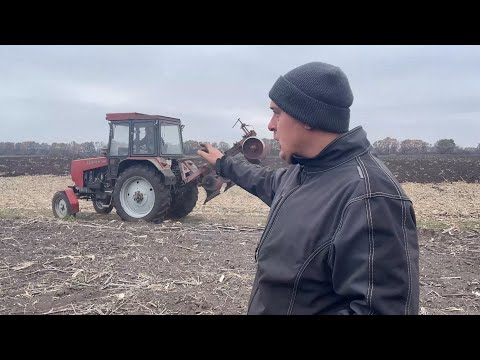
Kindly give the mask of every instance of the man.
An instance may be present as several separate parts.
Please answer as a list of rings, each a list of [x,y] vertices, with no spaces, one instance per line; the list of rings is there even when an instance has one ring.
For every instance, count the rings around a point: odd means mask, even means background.
[[[137,128],[136,140],[134,142],[134,152],[138,154],[150,154],[155,152],[155,127],[149,124],[147,125],[142,125]],[[145,133],[142,139],[139,139],[140,133],[140,128],[143,128]]]
[[[278,79],[269,92],[273,114],[268,127],[280,145],[280,157],[290,165],[286,168],[274,170],[224,156],[220,151],[205,143],[206,151],[198,150],[199,154],[216,167],[217,172],[258,197],[271,207],[267,223],[256,250],[257,271],[248,307],[249,314],[419,314],[419,254],[415,215],[412,203],[392,174],[373,153],[362,126],[349,130],[350,108],[353,98],[348,79],[339,67],[319,62],[314,62],[297,67]]]

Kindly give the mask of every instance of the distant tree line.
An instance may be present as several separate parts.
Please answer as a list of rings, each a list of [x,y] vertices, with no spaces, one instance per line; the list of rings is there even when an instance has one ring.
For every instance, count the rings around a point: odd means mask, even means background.
[[[62,156],[75,158],[101,155],[101,149],[108,146],[101,142],[90,142],[78,143],[74,142],[64,143],[54,143],[50,144],[31,141],[23,142],[0,142],[0,156],[17,155],[27,155]],[[387,137],[386,139],[376,141],[372,145],[376,152],[381,155],[398,154],[425,154],[429,153],[440,154],[480,154],[480,143],[476,148],[472,147],[463,148],[456,145],[453,139],[441,139],[432,145],[422,140],[410,139],[399,141],[394,138]],[[188,155],[196,155],[202,141],[190,140],[184,141],[184,152]],[[269,155],[276,156],[279,154],[279,143],[272,139],[262,139],[269,151]],[[217,142],[211,142],[212,145],[224,152],[234,145],[223,141]]]
[[[463,148],[456,145],[454,139],[441,139],[436,142],[433,145],[421,140],[414,140],[408,139],[400,142],[394,138],[387,137],[385,139],[376,141],[372,145],[376,152],[381,155],[396,154],[425,154],[429,153],[438,154],[461,154],[465,155],[472,154],[480,154],[480,144],[476,147],[467,147]]]
[[[107,146],[103,143],[99,142],[92,142],[78,143],[74,142],[66,143],[57,143],[55,142],[51,144],[43,143],[39,143],[32,141],[27,141],[23,142],[0,142],[0,155],[28,155],[59,156],[72,157],[97,156],[101,154],[101,149]]]

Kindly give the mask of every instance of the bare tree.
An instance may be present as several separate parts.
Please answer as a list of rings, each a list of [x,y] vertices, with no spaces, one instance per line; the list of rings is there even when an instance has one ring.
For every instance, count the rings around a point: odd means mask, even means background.
[[[406,139],[401,142],[400,147],[400,152],[404,154],[417,154],[426,153],[429,146],[430,145],[426,142],[421,140],[416,139],[414,140],[410,139]]]
[[[393,154],[397,153],[400,146],[400,144],[398,140],[393,138],[388,137],[384,139],[376,141],[372,146],[374,147],[378,154]]]

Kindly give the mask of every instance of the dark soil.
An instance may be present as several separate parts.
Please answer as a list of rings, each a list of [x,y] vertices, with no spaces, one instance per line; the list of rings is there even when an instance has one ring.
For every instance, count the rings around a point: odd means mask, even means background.
[[[0,156],[0,177],[18,176],[27,175],[70,175],[70,168],[72,159],[65,157],[35,156]]]
[[[393,174],[400,182],[429,183],[451,182],[462,181],[469,183],[475,183],[480,182],[480,156],[452,155],[437,155],[384,155],[378,157],[383,161]],[[276,157],[269,157],[262,164],[275,168],[283,165],[280,159]]]
[[[400,182],[431,183],[460,181],[464,181],[470,183],[480,182],[480,156],[452,155],[389,155],[380,157]],[[69,175],[72,158],[62,157],[32,156],[17,156],[15,157],[0,157],[0,177],[27,175]],[[272,156],[263,161],[262,165],[269,166],[273,168],[277,168],[285,164],[277,157]],[[198,164],[204,162],[199,159],[193,161]]]
[[[388,155],[390,156],[379,156],[400,182],[426,183],[451,182],[461,181],[469,183],[475,183],[480,182],[480,156],[450,155]]]

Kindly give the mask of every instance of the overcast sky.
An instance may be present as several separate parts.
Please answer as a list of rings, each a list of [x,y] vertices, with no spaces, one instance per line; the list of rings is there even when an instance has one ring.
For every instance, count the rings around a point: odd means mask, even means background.
[[[432,144],[439,139],[452,138],[461,147],[476,147],[480,142],[480,46],[203,46],[78,46],[3,46],[0,51],[0,141],[77,142],[108,140],[108,128],[105,114],[111,112],[136,112],[162,115],[180,118],[185,125],[184,140],[215,141],[223,140],[231,143],[240,140],[242,133],[240,129],[231,127],[238,118],[253,126],[260,136],[270,138],[271,134],[266,127],[271,115],[268,92],[277,78],[295,67],[311,61],[321,61],[340,66],[347,75],[355,98],[351,110],[351,128],[362,124],[372,142],[390,136],[401,141],[405,139],[421,139]]]

